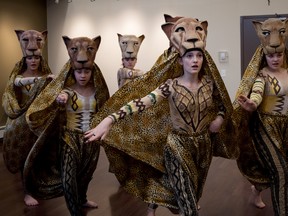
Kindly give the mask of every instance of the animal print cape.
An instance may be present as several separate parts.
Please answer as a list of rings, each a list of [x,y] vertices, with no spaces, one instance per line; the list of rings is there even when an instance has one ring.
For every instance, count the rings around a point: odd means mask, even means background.
[[[174,195],[167,182],[165,171],[163,155],[163,148],[166,143],[167,136],[172,127],[169,115],[169,107],[168,103],[165,99],[163,102],[148,109],[141,113],[128,116],[114,124],[107,137],[102,143],[110,163],[110,171],[114,173],[122,186],[129,192],[145,201],[149,203],[156,203],[173,208],[177,208],[177,204],[175,200]],[[178,77],[182,72],[182,68],[178,62],[179,54],[170,48],[163,53],[158,59],[152,68],[147,73],[124,86],[120,89],[110,98],[96,115],[92,124],[93,128],[103,119],[110,114],[118,110],[126,103],[136,98],[140,98],[146,95],[168,79]],[[213,78],[221,96],[222,101],[227,111],[223,129],[215,138],[214,149],[214,155],[234,159],[238,157],[238,148],[234,145],[235,141],[231,135],[235,132],[233,123],[229,117],[232,113],[232,105],[229,96],[215,64],[207,51],[205,51],[205,57],[207,61],[205,68],[205,73],[210,74]]]

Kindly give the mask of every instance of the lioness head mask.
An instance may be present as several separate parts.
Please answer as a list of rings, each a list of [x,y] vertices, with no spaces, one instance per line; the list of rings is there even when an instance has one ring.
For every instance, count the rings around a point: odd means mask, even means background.
[[[97,52],[101,41],[101,36],[98,36],[92,39],[85,37],[70,38],[66,36],[62,37],[67,48],[70,59],[72,64],[72,69],[90,68],[90,70],[93,66],[96,55]]]
[[[118,40],[121,50],[122,54],[122,58],[137,58],[137,55],[141,45],[145,37],[146,36],[142,35],[138,37],[134,35],[122,35],[118,33]]]
[[[278,52],[283,52],[285,49],[285,40],[287,39],[288,33],[288,19],[282,20],[278,18],[269,18],[263,22],[257,21],[253,21],[253,24],[261,43],[263,47],[263,50],[265,54],[272,54]]]
[[[41,32],[34,30],[25,30],[27,31],[21,30],[15,30],[16,33],[21,46],[22,52],[24,57],[29,56],[35,55],[42,56],[43,49],[46,41],[47,35],[48,32],[46,31]]]
[[[195,48],[200,49],[203,51],[205,50],[207,33],[208,21],[200,21],[196,19],[192,18],[178,17],[173,18],[168,15],[164,15],[166,23],[161,26],[163,30],[167,36],[170,42],[176,49],[180,54],[181,56],[185,54],[187,50]]]

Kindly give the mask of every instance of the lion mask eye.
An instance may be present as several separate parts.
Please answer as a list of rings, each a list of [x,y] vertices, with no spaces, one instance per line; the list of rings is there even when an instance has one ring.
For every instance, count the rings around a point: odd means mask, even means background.
[[[92,51],[95,49],[92,47],[88,47],[87,50],[91,52]]]
[[[203,31],[203,28],[201,26],[197,26],[196,29],[196,31]]]
[[[270,31],[262,31],[262,33],[265,37],[270,35]]]
[[[179,27],[174,31],[177,32],[185,32],[185,28],[183,27]]]
[[[284,28],[279,30],[279,34],[283,35],[287,32],[286,31]]]
[[[76,52],[77,50],[77,48],[75,47],[71,47],[71,51]]]

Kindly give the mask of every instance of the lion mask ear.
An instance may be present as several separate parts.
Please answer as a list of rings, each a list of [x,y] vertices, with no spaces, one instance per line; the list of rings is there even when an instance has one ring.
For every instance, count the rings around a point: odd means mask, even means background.
[[[62,36],[62,38],[66,46],[67,49],[69,45],[69,43],[71,40],[72,39],[67,36]]]
[[[260,21],[252,21],[254,27],[258,37],[259,37],[263,50],[265,54],[272,54],[276,52],[282,52],[284,51],[286,46],[285,44],[288,37],[288,19],[284,19],[284,20],[277,18],[270,18],[262,22]]]
[[[170,22],[166,22],[165,24],[161,25],[161,27],[164,32],[170,41],[171,31],[172,27],[173,29],[174,23]]]
[[[46,30],[41,32],[34,30],[15,30],[15,32],[16,34],[21,47],[22,51],[24,57],[29,56],[35,55],[42,56],[43,49],[46,42],[48,31]]]
[[[98,51],[101,41],[101,36],[98,36],[91,39],[95,42],[96,46],[96,53]]]
[[[174,17],[170,16],[172,15],[164,14],[164,16],[165,22],[169,22],[173,23],[180,19],[180,18],[184,18],[179,16]]]
[[[19,41],[21,40],[21,35],[23,34],[24,30],[15,30],[15,32]]]

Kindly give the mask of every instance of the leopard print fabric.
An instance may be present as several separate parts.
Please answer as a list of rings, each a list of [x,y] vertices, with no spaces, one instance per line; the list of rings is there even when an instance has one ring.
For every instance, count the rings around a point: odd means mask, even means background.
[[[169,114],[169,103],[165,100],[139,114],[127,116],[112,127],[108,136],[102,144],[110,162],[110,171],[114,172],[121,185],[129,192],[147,202],[152,203],[157,202],[158,204],[174,208],[178,208],[171,189],[168,182],[164,165],[163,152],[163,147],[166,143],[168,133],[172,128],[172,123]],[[103,119],[107,116],[119,110],[123,105],[136,98],[140,98],[148,94],[167,80],[172,79],[181,75],[182,69],[178,62],[178,58],[179,54],[168,49],[160,56],[154,65],[147,73],[124,86],[120,89],[110,98],[96,115],[92,123],[91,127],[95,127]],[[219,91],[219,95],[227,111],[227,123],[223,123],[228,125],[229,120],[229,116],[232,112],[232,106],[226,89],[218,71],[209,53],[205,51],[205,56],[207,63],[205,66],[205,73],[210,74],[215,82],[215,86]],[[223,131],[219,137],[215,154],[230,158],[236,158],[238,153],[237,146],[233,146],[233,142],[225,141],[225,131]],[[149,182],[147,185],[147,178],[149,178]],[[132,168],[129,164],[133,164]]]

